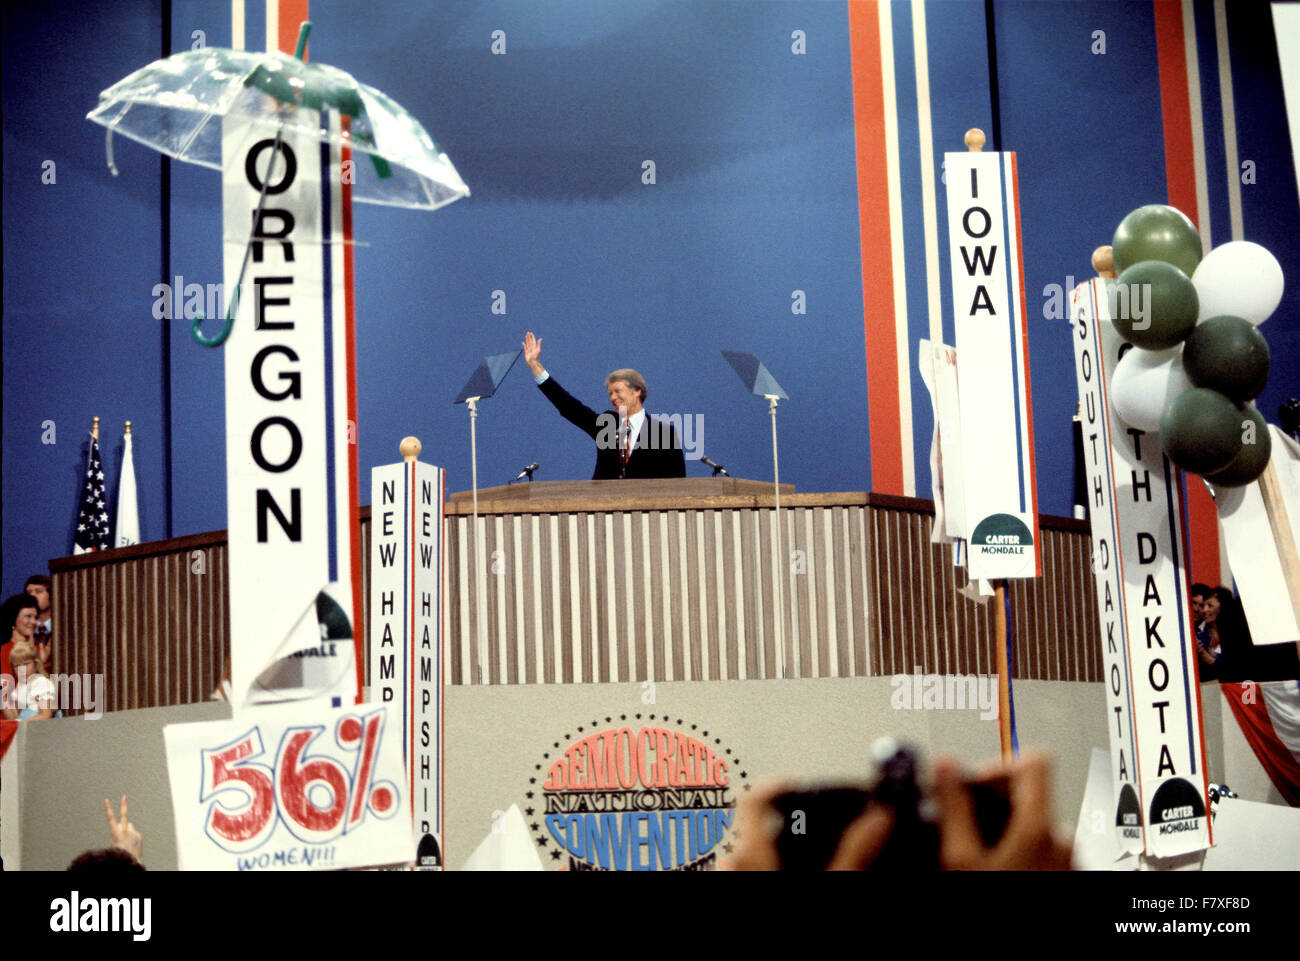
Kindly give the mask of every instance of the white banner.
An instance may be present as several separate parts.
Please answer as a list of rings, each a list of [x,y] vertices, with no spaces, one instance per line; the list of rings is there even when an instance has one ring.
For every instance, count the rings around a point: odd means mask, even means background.
[[[1225,547],[1247,618],[1253,643],[1257,645],[1291,643],[1300,640],[1300,628],[1297,624],[1281,561],[1258,482],[1238,487],[1215,487],[1216,505]],[[1278,476],[1294,541],[1300,545],[1300,447],[1275,426],[1271,426],[1271,463]]]
[[[443,725],[444,641],[445,635],[444,470],[426,464],[411,462],[372,468],[371,480],[370,701],[388,705],[399,727],[413,822],[418,841],[417,867],[429,868],[445,866],[442,819],[444,729]]]
[[[1207,810],[1208,777],[1206,771],[1200,691],[1192,644],[1184,539],[1182,535],[1181,474],[1164,454],[1157,435],[1125,426],[1108,403],[1099,412],[1108,431],[1109,451],[1102,449],[1107,432],[1094,439],[1088,405],[1089,391],[1083,391],[1085,456],[1109,465],[1109,499],[1123,596],[1114,599],[1124,610],[1134,749],[1137,760],[1138,791],[1144,812],[1145,854],[1164,857],[1202,849],[1213,842]],[[1101,396],[1091,402],[1108,399],[1108,379],[1127,345],[1111,324],[1104,282],[1095,280],[1075,291],[1075,341],[1083,333],[1094,354],[1075,348],[1081,369],[1086,355],[1094,358]],[[1094,525],[1107,526],[1094,486],[1089,498]],[[1098,583],[1106,625],[1105,590],[1114,588],[1109,578]],[[1116,679],[1108,677],[1108,699],[1112,698]],[[1115,716],[1123,739],[1122,712]]]
[[[308,870],[408,863],[413,852],[409,818],[399,816],[409,808],[400,749],[388,707],[367,705],[344,709],[299,705],[261,708],[233,720],[166,726],[164,732],[181,870]]]
[[[319,699],[328,704],[354,703],[359,692],[353,637],[354,609],[359,603],[359,543],[356,525],[355,398],[350,286],[350,187],[340,175],[341,150],[321,144],[317,136],[287,132],[277,149],[274,128],[231,116],[223,124],[225,290],[233,299],[251,232],[254,237],[232,333],[224,347],[225,365],[230,618],[233,702],[237,712],[250,704]],[[337,114],[301,111],[321,125],[339,125]]]
[[[1081,411],[1088,490],[1088,505],[1093,547],[1091,565],[1096,585],[1099,619],[1103,642],[1102,659],[1106,685],[1107,727],[1109,732],[1111,804],[1119,851],[1134,854],[1144,851],[1144,821],[1138,787],[1132,693],[1129,671],[1127,621],[1125,615],[1125,587],[1117,550],[1118,541],[1111,472],[1109,385],[1102,367],[1095,301],[1100,289],[1097,280],[1074,289],[1072,331]]]
[[[961,364],[958,382],[961,432],[968,568],[971,578],[990,579],[1032,577],[1041,575],[1029,382],[1028,350],[1014,153],[947,153],[945,157],[949,231],[957,355]]]
[[[958,390],[957,358],[955,348],[923,339],[919,341],[918,365],[931,399],[934,421],[931,456],[932,491],[936,515],[931,541],[937,543],[956,541],[965,535],[965,496],[962,475],[962,453]]]

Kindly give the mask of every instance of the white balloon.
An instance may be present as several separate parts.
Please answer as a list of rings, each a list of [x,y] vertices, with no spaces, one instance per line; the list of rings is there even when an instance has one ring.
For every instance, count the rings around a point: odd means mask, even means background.
[[[1125,424],[1133,428],[1146,431],[1158,431],[1161,418],[1168,404],[1176,397],[1193,386],[1183,367],[1181,346],[1167,350],[1152,351],[1136,347],[1126,353],[1113,370],[1111,384],[1111,401],[1116,413]]]
[[[1264,246],[1248,241],[1232,241],[1215,248],[1204,257],[1193,273],[1191,279],[1199,297],[1198,323],[1212,317],[1226,315],[1242,317],[1257,326],[1267,320],[1281,301],[1284,283],[1283,271],[1277,259]]]

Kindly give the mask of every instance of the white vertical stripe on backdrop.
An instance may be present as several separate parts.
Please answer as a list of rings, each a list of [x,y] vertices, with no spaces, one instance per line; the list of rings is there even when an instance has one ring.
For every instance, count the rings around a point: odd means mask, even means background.
[[[875,266],[882,282],[893,282],[894,289],[899,399],[899,422],[904,495],[915,496],[915,473],[910,381],[911,375],[906,293],[906,273],[903,240],[898,121],[891,2],[878,3],[880,33],[882,86],[883,90],[892,264]],[[887,281],[882,276],[887,269],[891,279]]]
[[[1194,174],[1197,208],[1195,215],[1202,242],[1203,254],[1212,248],[1211,214],[1208,198],[1208,180],[1205,150],[1201,87],[1199,75],[1198,45],[1196,35],[1193,0],[1183,0],[1182,6],[1186,68],[1193,149]]]
[[[926,5],[924,0],[917,0],[912,5],[913,42],[916,80],[923,216],[926,259],[926,273],[930,339],[937,344],[943,341],[942,306],[940,287],[941,267],[940,241],[938,237],[934,153],[928,62],[928,44],[926,28]]]
[[[1235,104],[1232,79],[1225,0],[1215,0],[1214,10],[1219,76],[1220,96],[1224,137],[1231,237],[1233,241],[1244,240],[1240,173],[1235,115]]]
[[[279,49],[278,16],[279,0],[266,0],[266,52],[272,52]]]

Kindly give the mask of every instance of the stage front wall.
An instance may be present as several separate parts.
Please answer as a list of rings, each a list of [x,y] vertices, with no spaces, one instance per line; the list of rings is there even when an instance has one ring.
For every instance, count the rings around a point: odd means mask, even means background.
[[[450,685],[778,679],[858,677],[919,673],[984,675],[994,672],[994,602],[975,603],[959,594],[965,575],[952,567],[950,551],[928,542],[933,519],[929,502],[862,493],[783,495],[780,510],[784,564],[775,564],[771,497],[745,496],[671,499],[629,496],[597,509],[572,501],[519,500],[480,504],[481,550],[475,548],[468,501],[456,498],[447,508]],[[229,650],[225,532],[53,560],[54,587],[58,671],[106,675],[106,710],[155,707],[204,701],[216,685]],[[1100,647],[1086,523],[1042,517],[1043,578],[1010,583],[1015,678],[1090,682],[1101,680]],[[368,625],[370,508],[362,508],[363,625]],[[784,658],[777,657],[777,602],[783,614]]]
[[[867,774],[872,741],[886,734],[908,741],[928,759],[944,751],[971,765],[998,754],[997,720],[978,709],[919,709],[900,706],[895,680],[883,677],[657,683],[651,691],[639,683],[563,685],[458,685],[447,693],[447,866],[458,869],[513,804],[533,822],[544,812],[546,768],[573,739],[613,726],[665,726],[703,738],[730,762],[734,797],[766,777],[788,774],[816,782],[861,780]],[[146,836],[146,859],[151,871],[176,868],[175,834],[162,733],[165,724],[229,717],[228,705],[198,704],[113,714],[93,724],[70,719],[25,726],[4,761],[6,807],[0,843],[7,868],[61,870],[78,852],[103,845],[103,821],[94,819],[104,799],[129,790],[132,818]],[[1045,749],[1053,759],[1052,815],[1068,836],[1078,820],[1091,753],[1106,746],[1104,685],[1027,680],[1017,685],[1017,716],[1022,744]],[[1207,755],[1213,779],[1222,779],[1224,714],[1219,697],[1206,700]],[[1238,771],[1229,782],[1247,798],[1267,799],[1268,781],[1258,768]],[[568,866],[549,841],[535,848],[547,868]],[[51,770],[77,770],[73,779],[38,776]],[[1243,743],[1238,756],[1252,757]]]

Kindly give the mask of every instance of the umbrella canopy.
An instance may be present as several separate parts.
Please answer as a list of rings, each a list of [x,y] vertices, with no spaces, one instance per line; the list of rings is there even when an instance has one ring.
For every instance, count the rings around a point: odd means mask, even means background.
[[[470,194],[449,158],[414,117],[384,93],[356,81],[350,74],[327,65],[306,62],[279,52],[260,53],[207,47],[180,53],[137,70],[100,94],[99,103],[86,118],[108,128],[111,159],[111,136],[117,133],[178,159],[217,169],[222,169],[222,118],[238,114],[266,124],[270,132],[296,130],[350,147],[356,153],[369,155],[371,163],[356,162],[352,197],[359,202],[432,210]],[[349,129],[337,135],[320,129],[318,112],[327,106],[350,118]]]

